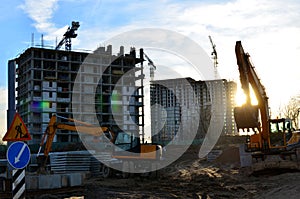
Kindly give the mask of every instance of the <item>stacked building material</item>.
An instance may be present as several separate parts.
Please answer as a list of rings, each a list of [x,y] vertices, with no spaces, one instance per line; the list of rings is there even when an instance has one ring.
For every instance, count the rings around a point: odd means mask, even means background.
[[[68,152],[60,152],[52,153],[50,154],[50,158],[51,172],[56,173],[63,173],[82,172],[86,172],[90,171],[91,160],[91,156],[93,156],[87,151],[70,151]]]

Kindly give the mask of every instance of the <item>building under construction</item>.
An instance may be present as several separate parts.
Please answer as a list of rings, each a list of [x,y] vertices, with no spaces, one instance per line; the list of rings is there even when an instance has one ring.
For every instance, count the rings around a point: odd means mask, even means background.
[[[112,46],[107,46],[107,48],[101,47],[92,53],[69,51],[62,50],[32,47],[27,49],[15,59],[9,61],[8,67],[9,87],[9,97],[8,118],[12,118],[15,111],[19,113],[24,121],[33,139],[29,143],[39,143],[44,132],[47,126],[51,115],[56,114],[68,118],[73,118],[74,114],[83,121],[108,127],[117,131],[120,128],[124,130],[131,130],[131,132],[142,133],[144,123],[143,116],[144,112],[143,107],[143,52],[141,48],[138,57],[135,49],[133,47],[128,54],[124,54],[124,47],[120,47],[120,52],[116,55],[112,55]],[[64,130],[58,130],[54,141],[61,142],[79,142],[78,133]],[[74,81],[81,89],[74,92]],[[17,92],[15,97],[15,88]]]
[[[229,82],[223,79],[207,81],[196,81],[191,78],[177,78],[179,79],[157,80],[151,82],[150,90],[151,112],[151,128],[152,138],[154,142],[165,144],[170,141],[179,142],[179,143],[183,140],[176,140],[177,137],[184,138],[190,129],[191,129],[187,121],[194,121],[194,114],[198,114],[199,120],[199,124],[196,136],[194,141],[201,140],[205,136],[211,121],[211,112],[214,111],[214,113],[224,121],[222,133],[229,135],[234,135],[237,133],[236,126],[233,115],[234,101],[236,89],[236,84],[233,82]],[[212,100],[218,107],[212,105]],[[160,106],[153,106],[156,104]]]

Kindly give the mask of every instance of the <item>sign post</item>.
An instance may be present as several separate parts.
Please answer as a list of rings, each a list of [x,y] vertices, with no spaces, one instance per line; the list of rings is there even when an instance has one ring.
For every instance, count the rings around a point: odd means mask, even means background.
[[[19,141],[12,143],[9,147],[7,151],[7,157],[8,163],[15,169],[13,170],[12,171],[12,193],[13,199],[25,198],[25,168],[29,162],[30,158],[30,150],[27,144],[23,142]]]
[[[25,168],[29,162],[30,158],[30,150],[27,144],[21,141],[31,140],[31,137],[28,131],[26,126],[18,113],[16,113],[12,122],[7,132],[2,140],[7,141],[14,142],[9,145],[6,156],[8,161],[9,165],[14,168],[11,173],[12,173],[12,198],[15,199],[25,198]]]
[[[27,144],[23,142],[19,141],[17,142],[15,142],[10,145],[7,151],[7,159],[9,163],[13,168],[18,169],[22,169],[26,167],[29,162],[30,158],[30,150]]]

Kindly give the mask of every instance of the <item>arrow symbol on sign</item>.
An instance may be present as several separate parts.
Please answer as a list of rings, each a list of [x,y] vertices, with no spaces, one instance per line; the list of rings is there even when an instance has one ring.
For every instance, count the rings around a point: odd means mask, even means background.
[[[20,160],[20,158],[26,147],[26,146],[25,142],[22,147],[17,156],[16,158],[15,156],[15,162],[13,163],[17,164]]]

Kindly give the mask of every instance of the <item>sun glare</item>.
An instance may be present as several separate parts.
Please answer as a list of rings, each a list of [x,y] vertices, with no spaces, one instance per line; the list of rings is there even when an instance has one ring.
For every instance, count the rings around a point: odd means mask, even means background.
[[[235,98],[236,107],[237,106],[241,106],[246,103],[246,97],[242,89],[240,88],[238,88],[237,91]],[[257,105],[258,103],[257,99],[252,88],[250,88],[250,92],[251,104],[253,105]]]
[[[237,89],[237,92],[235,98],[235,102],[237,106],[239,106],[243,105],[246,101],[246,97],[244,93],[241,89]]]

